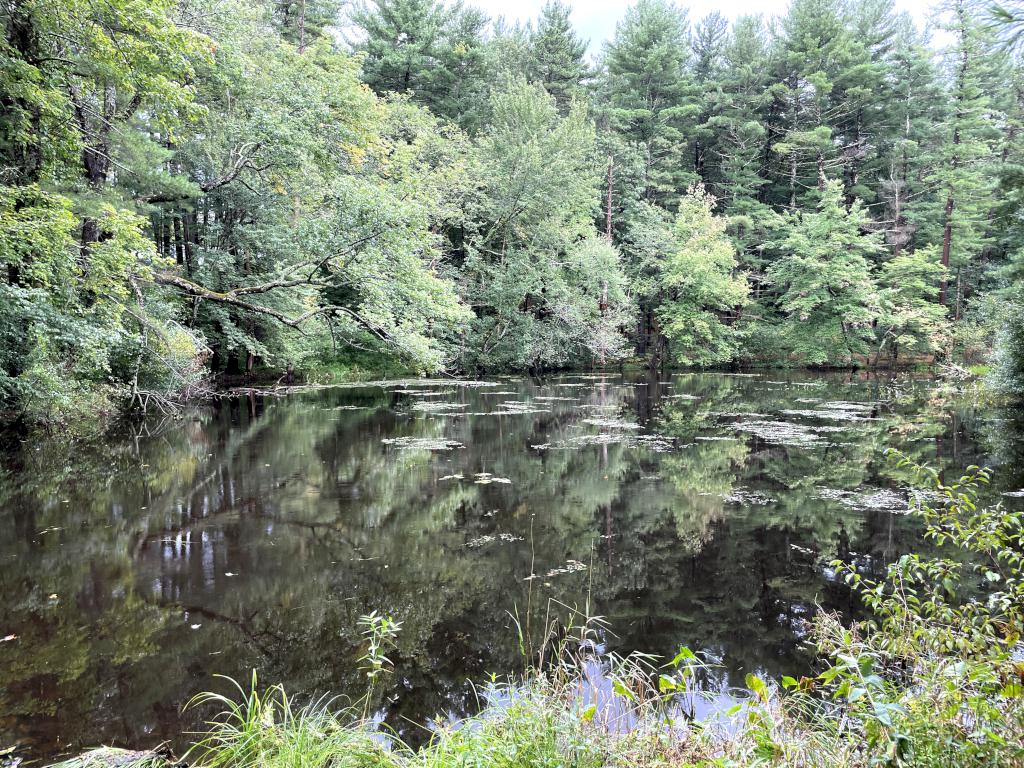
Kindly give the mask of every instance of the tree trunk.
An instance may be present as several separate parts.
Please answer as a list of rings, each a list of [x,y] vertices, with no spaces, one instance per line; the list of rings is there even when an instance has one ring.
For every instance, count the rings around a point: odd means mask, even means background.
[[[944,270],[940,282],[939,303],[942,307],[946,305],[946,299],[948,280],[948,270],[950,263],[952,228],[952,214],[954,210],[954,199],[951,193],[949,194],[946,201],[944,213],[944,228],[942,252],[942,263]]]
[[[614,160],[612,155],[609,155],[608,162],[607,187],[606,227],[606,235],[610,243],[612,239],[612,213],[613,191],[614,167]]]

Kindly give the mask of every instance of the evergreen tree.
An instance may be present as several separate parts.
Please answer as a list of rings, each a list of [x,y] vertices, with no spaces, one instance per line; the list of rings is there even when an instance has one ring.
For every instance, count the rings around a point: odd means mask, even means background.
[[[890,107],[892,96],[889,91],[897,80],[892,59],[900,25],[908,21],[906,16],[896,16],[892,0],[860,0],[846,7],[844,17],[844,35],[840,52],[840,65],[834,75],[834,87],[831,97],[834,102],[843,106],[836,118],[833,133],[839,146],[844,185],[848,203],[857,198],[873,205],[878,198],[880,176],[888,172],[880,151],[894,128]]]
[[[429,90],[430,79],[437,64],[437,54],[443,29],[448,21],[449,15],[441,4],[433,0],[374,0],[358,7],[352,15],[352,21],[366,38],[356,44],[356,50],[364,53],[363,78],[376,92],[424,93]]]
[[[949,30],[954,37],[947,54],[950,80],[949,111],[928,181],[940,190],[939,200],[942,206],[942,266],[953,275],[957,275],[957,295],[962,296],[963,287],[962,273],[983,250],[990,238],[986,223],[993,187],[993,167],[995,142],[998,137],[989,90],[996,80],[992,65],[992,42],[982,24],[965,0],[953,0],[947,8]],[[955,306],[954,318],[960,315],[960,299],[949,297],[947,278],[944,274],[938,298],[941,304]]]
[[[528,75],[531,80],[544,86],[545,90],[554,97],[561,111],[565,113],[574,99],[582,96],[584,92],[583,84],[590,72],[585,61],[586,43],[576,35],[569,18],[571,9],[558,0],[548,0],[529,38],[530,57]]]
[[[689,184],[696,180],[692,170],[693,162],[687,162],[694,118],[700,113],[689,66],[688,25],[685,13],[667,0],[640,0],[627,13],[617,27],[615,37],[606,47],[603,92],[609,125],[627,140],[637,146],[643,157],[642,198],[658,204],[673,204]]]
[[[764,201],[764,188],[767,183],[765,161],[768,146],[764,112],[771,99],[766,92],[770,67],[763,23],[759,17],[744,16],[738,19],[723,54],[725,65],[721,83],[721,91],[706,127],[716,136],[713,151],[719,203],[731,218],[730,227],[741,246],[752,246],[766,238],[764,226],[768,209]]]
[[[363,37],[353,47],[364,54],[364,80],[379,94],[390,92],[407,94],[436,113],[471,129],[479,126],[481,104],[486,98],[488,70],[483,35],[487,19],[479,10],[465,7],[460,3],[446,5],[436,0],[373,0],[356,8],[351,18]]]
[[[785,317],[782,338],[788,352],[803,362],[815,364],[849,361],[854,355],[868,353],[873,335],[872,324],[880,311],[877,290],[871,273],[870,262],[881,249],[878,235],[863,233],[869,217],[859,200],[848,210],[844,202],[842,183],[830,179],[814,211],[790,214],[777,247],[781,256],[768,268],[768,277],[779,292],[777,306]]]
[[[926,242],[929,233],[938,230],[935,222],[929,220],[936,211],[931,204],[930,159],[941,136],[940,127],[945,118],[945,95],[939,71],[931,48],[909,21],[903,21],[891,54],[893,79],[882,107],[888,111],[890,128],[880,141],[883,160],[880,168],[879,195],[884,205],[883,214],[887,242],[897,256],[903,249],[913,249],[919,241]]]
[[[450,119],[468,132],[475,133],[482,127],[485,116],[487,100],[491,86],[490,77],[491,69],[487,46],[484,38],[488,19],[479,9],[455,7],[440,37],[437,53],[437,66],[429,80],[427,94],[420,101],[438,115]]]
[[[794,0],[783,20],[776,59],[779,68],[772,91],[775,102],[771,141],[778,161],[775,173],[781,198],[792,212],[805,203],[810,205],[824,191],[829,175],[843,164],[835,143],[834,126],[848,115],[851,106],[833,98],[833,93],[849,55],[850,33],[845,29],[839,0]]]
[[[699,127],[694,136],[693,168],[695,172],[706,186],[709,182],[707,159],[717,135],[708,123],[711,114],[714,109],[722,85],[720,81],[723,75],[725,46],[728,38],[728,23],[720,13],[714,12],[701,20],[695,28],[692,41],[693,60],[692,65],[693,77],[701,107],[697,120]]]
[[[338,22],[343,0],[279,0],[275,6],[275,15],[281,30],[282,37],[303,52],[312,41],[329,33],[329,29]]]

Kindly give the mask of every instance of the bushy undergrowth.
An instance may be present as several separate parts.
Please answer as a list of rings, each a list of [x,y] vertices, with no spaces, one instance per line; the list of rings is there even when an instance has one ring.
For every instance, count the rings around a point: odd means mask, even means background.
[[[707,722],[692,719],[697,677],[707,663],[686,648],[666,664],[647,656],[609,657],[596,653],[602,620],[572,611],[560,622],[547,622],[536,645],[520,626],[520,646],[532,661],[526,674],[506,683],[491,682],[484,695],[490,702],[477,717],[437,727],[426,747],[415,751],[379,726],[362,702],[345,709],[326,699],[297,709],[279,685],[260,692],[256,680],[236,698],[203,694],[195,703],[221,709],[185,759],[206,768],[534,768],[800,766],[819,768],[901,766],[981,768],[1024,765],[1024,658],[1022,654],[1024,515],[997,505],[979,508],[979,493],[989,480],[988,470],[972,468],[952,483],[899,457],[899,464],[928,485],[912,511],[923,519],[927,538],[949,556],[906,555],[889,566],[883,579],[869,580],[852,563],[831,563],[838,577],[846,579],[873,616],[850,627],[834,615],[820,614],[811,631],[822,657],[819,675],[775,682],[748,675],[741,703]],[[391,669],[386,654],[400,625],[375,614],[362,618],[367,649],[363,661],[370,689]]]

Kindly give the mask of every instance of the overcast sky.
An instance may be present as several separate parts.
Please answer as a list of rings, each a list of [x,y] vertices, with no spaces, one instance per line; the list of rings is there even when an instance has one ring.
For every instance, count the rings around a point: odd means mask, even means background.
[[[581,37],[589,40],[591,54],[600,51],[604,40],[609,39],[614,33],[616,23],[624,14],[626,8],[633,4],[632,0],[566,0],[573,8],[572,20]],[[708,13],[717,10],[730,19],[746,14],[762,14],[767,17],[784,14],[788,5],[788,0],[721,0],[678,0],[678,5],[689,8],[689,17],[692,22],[698,20]],[[524,22],[537,16],[546,0],[467,0],[466,4],[479,7],[492,17],[503,16],[510,21],[519,20]],[[929,16],[930,0],[895,0],[897,9],[907,11],[912,15],[920,28],[924,28]]]

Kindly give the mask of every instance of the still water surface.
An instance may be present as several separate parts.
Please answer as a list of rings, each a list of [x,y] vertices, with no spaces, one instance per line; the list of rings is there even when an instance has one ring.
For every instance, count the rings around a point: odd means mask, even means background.
[[[999,467],[997,492],[1019,489],[1024,481],[1014,416],[977,409],[965,398],[941,394],[933,381],[767,372],[755,375],[683,374],[664,379],[570,375],[541,380],[501,378],[481,382],[417,381],[327,389],[282,398],[242,396],[178,420],[150,420],[83,445],[55,438],[16,441],[3,456],[0,484],[0,750],[15,744],[26,757],[47,757],[92,745],[151,746],[197,726],[201,715],[181,708],[197,691],[226,688],[215,674],[284,683],[291,692],[361,695],[359,615],[375,610],[403,621],[392,675],[379,688],[374,707],[390,725],[413,737],[432,718],[461,716],[477,707],[473,682],[522,668],[511,612],[538,626],[552,598],[605,617],[607,649],[672,655],[681,644],[706,653],[718,666],[702,682],[720,700],[750,672],[775,677],[807,669],[806,620],[818,604],[849,612],[850,595],[830,578],[828,560],[844,556],[872,568],[917,545],[917,525],[906,514],[905,480],[882,455],[889,446],[944,467],[984,462]]]

